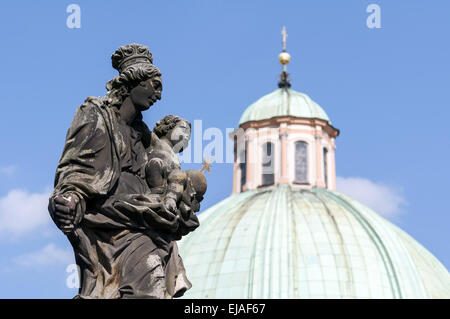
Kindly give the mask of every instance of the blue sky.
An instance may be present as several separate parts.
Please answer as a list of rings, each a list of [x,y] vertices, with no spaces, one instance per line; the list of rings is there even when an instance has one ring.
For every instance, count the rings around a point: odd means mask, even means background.
[[[90,95],[101,96],[105,94],[105,83],[117,74],[110,64],[110,56],[119,45],[135,42],[149,46],[163,75],[163,97],[144,117],[150,127],[165,114],[176,114],[192,121],[201,118],[203,127],[234,128],[247,105],[275,89],[280,69],[277,56],[281,48],[281,28],[285,24],[289,36],[287,46],[292,58],[289,68],[293,89],[306,93],[322,106],[341,133],[337,140],[336,162],[338,175],[351,194],[352,187],[364,185],[376,195],[367,200],[434,254],[448,269],[450,265],[449,238],[450,213],[448,195],[450,144],[448,86],[450,82],[450,43],[448,39],[450,28],[450,2],[417,0],[389,1],[372,0],[256,1],[210,0],[166,1],[1,1],[0,8],[1,67],[0,88],[1,108],[0,131],[0,298],[71,298],[77,291],[66,286],[66,267],[72,260],[71,248],[67,240],[50,221],[46,214],[46,199],[52,187],[55,169],[62,150],[65,135],[77,107]],[[208,207],[231,194],[232,165],[215,163],[208,178],[208,192],[202,207]],[[371,2],[381,6],[381,29],[368,29],[366,8]],[[81,7],[81,29],[68,29],[66,7],[73,2]],[[392,205],[387,208],[376,205],[384,198]],[[189,164],[184,168],[199,168],[200,164]]]

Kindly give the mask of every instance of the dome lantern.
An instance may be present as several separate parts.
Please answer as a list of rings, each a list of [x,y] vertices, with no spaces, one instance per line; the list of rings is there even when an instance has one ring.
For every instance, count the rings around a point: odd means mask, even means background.
[[[279,88],[273,92],[264,96],[248,107],[243,113],[239,122],[239,128],[230,135],[235,141],[235,153],[233,193],[270,187],[280,184],[288,184],[301,188],[321,187],[331,189],[335,189],[335,162],[334,157],[335,145],[334,141],[340,131],[331,126],[331,122],[324,110],[306,94],[295,91],[291,87],[287,66],[290,60],[290,56],[286,51],[287,28],[283,27],[282,33],[283,39],[283,49],[279,56],[279,60],[283,67],[278,84]]]

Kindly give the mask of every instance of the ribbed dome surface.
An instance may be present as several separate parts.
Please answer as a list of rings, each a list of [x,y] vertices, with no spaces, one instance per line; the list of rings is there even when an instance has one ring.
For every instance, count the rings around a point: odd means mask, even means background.
[[[229,197],[198,215],[201,222],[200,228],[180,241],[180,254],[183,258],[188,277],[194,285],[184,296],[188,298],[450,298],[450,275],[443,265],[430,253],[407,234],[368,208],[346,196],[326,189],[300,190],[284,183],[269,189],[243,192]]]
[[[271,93],[264,96],[248,107],[243,113],[239,122],[239,125],[246,122],[262,120],[280,116],[290,116],[302,118],[316,118],[328,121],[331,124],[327,115],[323,109],[307,95],[288,88],[280,88]]]

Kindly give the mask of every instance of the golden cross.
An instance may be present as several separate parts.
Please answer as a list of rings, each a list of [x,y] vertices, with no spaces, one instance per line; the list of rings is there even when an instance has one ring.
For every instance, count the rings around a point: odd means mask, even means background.
[[[203,172],[203,170],[208,171],[206,172],[211,173],[210,168],[210,164],[213,162],[214,158],[211,158],[208,162],[204,157],[203,159],[203,166],[200,170],[200,172]]]
[[[283,51],[286,51],[286,39],[288,35],[287,35],[285,26],[284,25],[281,33],[283,38]]]

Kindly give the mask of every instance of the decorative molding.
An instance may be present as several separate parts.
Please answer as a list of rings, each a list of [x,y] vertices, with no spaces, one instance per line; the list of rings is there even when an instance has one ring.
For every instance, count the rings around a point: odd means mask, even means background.
[[[249,128],[260,128],[272,126],[273,127],[278,127],[281,123],[294,124],[300,124],[309,126],[314,127],[318,126],[322,128],[329,136],[334,138],[338,136],[340,131],[334,127],[325,120],[314,118],[298,118],[290,116],[280,116],[258,121],[251,121],[243,123],[239,126],[245,130]]]

